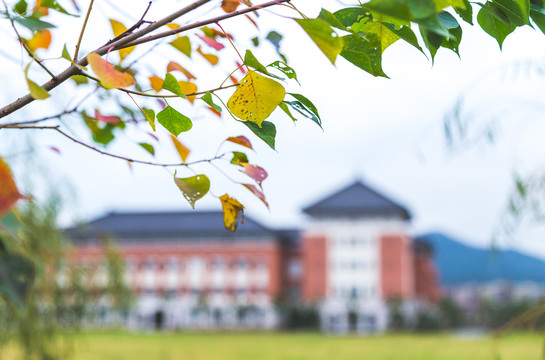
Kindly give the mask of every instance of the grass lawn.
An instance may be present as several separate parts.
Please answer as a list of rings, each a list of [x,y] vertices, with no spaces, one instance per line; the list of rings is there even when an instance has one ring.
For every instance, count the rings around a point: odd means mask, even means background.
[[[483,359],[497,360],[512,359],[518,360],[531,359],[542,359],[543,336],[536,334],[509,335],[496,342],[490,338],[468,339],[449,334],[429,335],[387,335],[366,337],[346,336],[333,336],[317,334],[258,333],[136,333],[109,331],[80,334],[76,338],[76,347],[75,360],[270,360],[274,359],[291,360],[362,360],[366,359],[419,360],[447,359],[458,360]],[[0,353],[1,360],[10,360],[15,358],[15,352],[12,348]],[[495,351],[501,356],[496,358]]]

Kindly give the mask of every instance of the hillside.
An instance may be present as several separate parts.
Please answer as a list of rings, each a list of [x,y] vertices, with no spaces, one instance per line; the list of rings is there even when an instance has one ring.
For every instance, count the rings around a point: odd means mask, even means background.
[[[480,248],[469,246],[440,233],[430,233],[418,237],[415,239],[426,241],[434,247],[434,257],[440,276],[441,285],[454,285],[467,282],[484,282],[501,279],[518,282],[523,281],[535,281],[545,283],[545,261],[511,250],[500,250],[489,248]]]

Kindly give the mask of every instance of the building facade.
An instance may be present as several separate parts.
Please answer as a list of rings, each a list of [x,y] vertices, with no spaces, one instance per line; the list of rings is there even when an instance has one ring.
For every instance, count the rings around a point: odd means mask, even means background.
[[[137,327],[200,328],[250,328],[271,329],[282,325],[278,305],[286,302],[313,306],[319,311],[322,329],[334,332],[373,332],[385,330],[388,325],[388,300],[401,300],[410,307],[420,301],[434,301],[439,284],[433,284],[434,270],[430,256],[415,247],[405,231],[410,216],[407,210],[364,184],[357,182],[304,209],[310,220],[300,229],[270,229],[249,218],[233,233],[223,229],[222,212],[116,213],[112,213],[80,227],[68,229],[67,233],[75,242],[74,259],[98,267],[105,258],[99,240],[106,237],[114,238],[125,261],[125,280],[136,295],[136,301],[128,319],[129,325]],[[422,286],[414,273],[423,274],[428,284]]]

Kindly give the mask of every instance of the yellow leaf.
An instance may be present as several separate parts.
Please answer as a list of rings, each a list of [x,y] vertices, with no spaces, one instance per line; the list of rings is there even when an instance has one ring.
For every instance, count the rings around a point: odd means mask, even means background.
[[[101,58],[97,53],[91,53],[86,57],[91,67],[100,80],[102,86],[107,89],[122,88],[130,86],[135,84],[135,80],[130,74],[121,72],[116,69],[112,64],[105,60]]]
[[[172,30],[176,29],[180,27],[178,24],[174,23],[169,23],[165,26],[169,27]]]
[[[465,9],[466,7],[463,0],[434,0],[435,6],[436,4],[436,9],[438,12],[450,6],[457,8]]]
[[[178,81],[178,83],[182,92],[183,93],[187,95],[188,94],[196,93],[197,91],[197,86],[195,83],[183,81]],[[190,95],[192,96],[187,96],[187,100],[193,103],[196,97],[196,95]]]
[[[170,135],[173,143],[182,161],[185,163],[187,158],[190,153],[190,149],[183,145],[175,136],[171,135]]]
[[[149,79],[152,89],[156,91],[157,93],[161,91],[162,89],[163,81],[164,80],[155,75],[150,77],[149,78]]]
[[[197,49],[197,52],[205,58],[210,64],[214,66],[218,64],[219,60],[218,56],[212,54],[204,53],[201,48],[200,45]]]
[[[115,37],[116,37],[127,31],[127,28],[121,22],[111,19],[110,18],[110,23]],[[124,58],[130,54],[134,49],[135,47],[133,46],[131,47],[130,47],[119,50],[120,61],[122,62]]]
[[[239,202],[235,199],[228,196],[228,194],[223,194],[220,198],[222,205],[224,222],[225,228],[234,233],[238,225],[237,219],[241,216],[241,223],[244,224],[244,206]]]
[[[32,38],[28,40],[24,40],[28,48],[33,52],[34,52],[39,48],[47,49],[49,46],[51,42],[51,34],[49,30],[41,30],[37,32],[36,33]]]
[[[262,123],[274,110],[282,101],[285,95],[285,89],[281,84],[269,78],[259,75],[255,71],[251,71],[241,80],[240,84],[229,100],[227,104],[232,113],[240,119],[250,121],[256,123],[260,128]]]
[[[28,78],[28,73],[31,63],[29,63],[26,67],[24,73],[25,77],[30,93],[30,94],[33,98],[37,100],[41,100],[46,99],[50,97],[50,94],[42,87],[33,81]]]
[[[185,36],[181,37],[177,37],[176,39],[169,43],[172,46],[184,54],[189,57],[191,57],[191,52],[192,50],[190,41],[189,37]]]
[[[0,158],[0,217],[6,214],[15,204],[20,198],[25,198],[25,196],[20,193],[16,185],[9,167],[3,160],[4,159]]]

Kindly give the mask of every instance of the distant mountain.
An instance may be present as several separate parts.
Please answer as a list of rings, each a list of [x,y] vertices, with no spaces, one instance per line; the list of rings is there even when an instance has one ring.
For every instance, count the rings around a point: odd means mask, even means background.
[[[490,249],[477,248],[466,245],[441,233],[428,233],[415,239],[425,241],[432,245],[434,250],[434,258],[439,272],[441,284],[445,286],[471,282],[486,282],[501,279],[517,282],[524,281],[533,281],[545,283],[545,261],[512,250]]]

